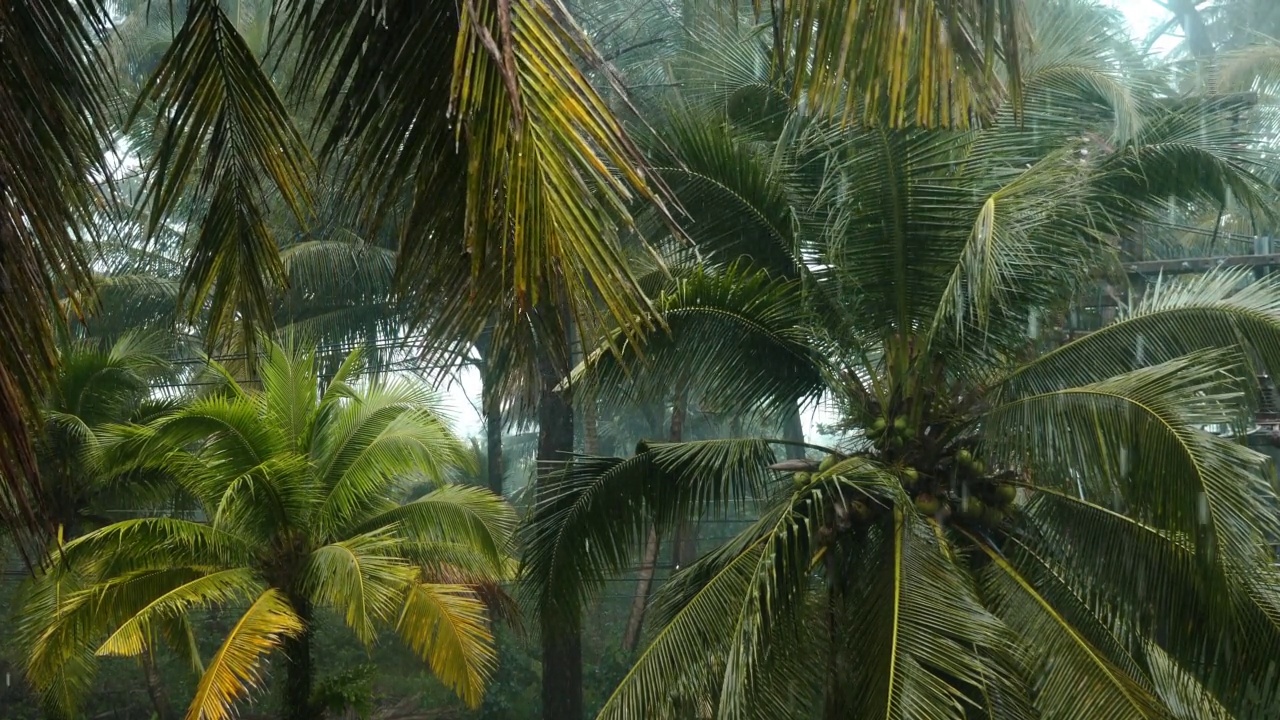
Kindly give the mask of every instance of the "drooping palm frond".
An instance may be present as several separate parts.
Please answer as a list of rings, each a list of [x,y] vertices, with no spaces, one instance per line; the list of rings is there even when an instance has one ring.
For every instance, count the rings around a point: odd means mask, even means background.
[[[221,720],[232,717],[233,703],[262,681],[260,664],[263,656],[278,647],[285,637],[304,632],[304,625],[278,591],[271,589],[259,596],[231,629],[219,650],[211,658],[200,681],[186,717],[190,720]]]
[[[0,331],[7,340],[0,354],[0,523],[16,528],[34,528],[39,525],[38,500],[30,483],[39,475],[28,429],[55,362],[55,331],[59,294],[78,294],[88,286],[89,276],[80,243],[102,196],[94,181],[105,176],[104,153],[108,139],[107,71],[101,49],[110,24],[107,3],[97,1],[43,0],[8,7],[0,19],[4,71],[0,73],[0,224]]]
[[[771,6],[777,63],[793,74],[794,94],[804,92],[816,107],[870,124],[888,126],[963,127],[994,112],[1007,95],[1017,107],[1023,99],[1022,56],[1027,40],[1026,14],[1021,0],[939,0],[932,2],[893,0],[854,4],[824,0],[808,0]],[[754,2],[758,14],[763,4]]]
[[[355,197],[367,198],[371,217],[380,217],[402,192],[404,178],[412,178],[412,203],[403,225],[399,271],[401,286],[412,291],[425,279],[447,299],[460,292],[487,304],[504,291],[525,312],[552,293],[546,279],[561,273],[567,299],[586,318],[603,306],[610,316],[626,322],[647,310],[615,238],[615,220],[629,221],[628,201],[634,196],[660,201],[638,151],[578,66],[578,60],[599,61],[586,39],[556,2],[474,2],[456,6],[428,6],[413,2],[363,3],[307,0],[280,17],[285,36],[300,46],[298,87],[320,89],[319,118],[326,123],[325,154],[361,171],[350,176]],[[453,312],[432,324],[446,342],[479,333]],[[460,232],[464,241],[456,247],[443,244]],[[428,306],[420,305],[422,314],[436,319]],[[397,77],[418,77],[414,83],[395,81]]]
[[[686,443],[644,443],[637,455],[628,459],[583,457],[574,459],[556,473],[554,483],[536,505],[534,520],[527,524],[522,544],[524,551],[522,571],[527,600],[541,610],[575,615],[605,577],[625,566],[654,518],[665,527],[701,507],[709,511],[763,496],[770,477],[764,468],[773,460],[769,441],[709,441]]]
[[[179,199],[194,183],[201,212],[194,224],[197,238],[187,263],[181,295],[192,315],[209,302],[210,333],[224,332],[235,320],[247,328],[241,340],[252,343],[257,328],[270,329],[270,301],[285,279],[279,249],[266,224],[268,192],[275,192],[294,215],[304,222],[311,202],[307,173],[311,163],[309,151],[271,81],[237,27],[217,0],[199,0],[189,3],[185,19],[149,81],[143,87],[132,113],[136,118],[147,101],[157,102],[156,118],[163,118],[164,128],[156,155],[149,160],[147,183],[151,233],[173,212]]]
[[[408,591],[396,630],[407,645],[429,663],[434,672],[472,708],[479,705],[487,678],[497,666],[497,654],[492,639],[483,602],[469,586],[424,583],[415,583]]]
[[[602,401],[618,403],[668,394],[681,377],[695,378],[688,391],[697,404],[736,414],[774,413],[799,401],[810,399],[823,387],[825,365],[809,348],[805,339],[811,321],[804,306],[793,303],[799,281],[772,280],[764,271],[750,271],[750,265],[733,263],[721,271],[704,267],[678,273],[655,300],[667,329],[640,347],[621,339],[613,351],[598,351],[584,360],[570,380],[583,385]],[[735,359],[732,371],[726,371],[731,357]]]

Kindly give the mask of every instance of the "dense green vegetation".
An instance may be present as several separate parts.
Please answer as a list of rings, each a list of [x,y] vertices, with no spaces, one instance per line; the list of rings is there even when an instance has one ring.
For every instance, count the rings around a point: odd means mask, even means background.
[[[1166,57],[1148,55],[1116,12],[1089,0],[798,0],[779,3],[352,0],[0,0],[0,519],[5,565],[0,716],[15,718],[652,718],[1257,719],[1280,716],[1280,504],[1274,460],[1256,441],[1280,371],[1280,284],[1269,263],[1140,277],[1132,261],[1269,252],[1280,215],[1280,17],[1266,0],[1165,3],[1180,44]],[[449,408],[477,380],[477,437],[464,438]]]

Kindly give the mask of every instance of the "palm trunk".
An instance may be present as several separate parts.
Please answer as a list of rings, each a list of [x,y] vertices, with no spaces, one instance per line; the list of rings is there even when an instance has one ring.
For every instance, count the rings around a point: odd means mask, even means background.
[[[683,519],[678,524],[673,540],[672,561],[674,568],[683,568],[695,561],[698,557],[697,540],[697,524],[691,520]],[[687,416],[688,392],[687,383],[681,382],[673,400],[670,430],[670,442],[681,442],[683,438],[683,429]]]
[[[286,670],[283,720],[313,720],[317,715],[311,706],[312,689],[314,677],[314,665],[311,653],[311,609],[309,601],[300,595],[292,595],[290,599],[290,603],[303,624],[303,630],[298,635],[286,638],[284,644]]]
[[[651,591],[660,547],[660,538],[656,527],[651,525],[637,578],[637,584],[621,648],[629,653],[634,651],[638,644]]]
[[[547,474],[547,463],[562,462],[574,448],[574,416],[570,399],[554,389],[566,373],[571,350],[568,338],[569,321],[564,310],[544,301],[538,310],[542,313],[559,315],[561,332],[545,338],[538,349],[537,362],[541,387],[538,407],[539,423],[539,443],[538,450],[539,472],[537,492],[541,497],[551,489],[555,476]],[[546,720],[582,720],[584,708],[582,690],[582,659],[580,614],[577,608],[551,608],[540,618],[543,667],[542,680],[542,717]],[[548,319],[544,327],[557,325]]]
[[[495,494],[500,496],[504,494],[504,481],[505,471],[503,459],[503,416],[500,398],[489,373],[485,372],[482,404],[486,425],[487,482],[489,489]]]
[[[476,341],[476,349],[480,357],[479,364],[482,385],[481,394],[481,408],[486,426],[486,438],[487,484],[490,490],[500,496],[504,494],[505,467],[503,461],[503,417],[499,370],[492,358],[492,327],[487,327]]]
[[[798,407],[793,404],[786,412],[783,421],[783,439],[791,443],[804,443],[803,426]],[[802,446],[790,444],[786,447],[787,459],[803,459],[805,455],[805,450]]]
[[[826,617],[827,645],[827,663],[824,692],[824,703],[822,720],[842,720],[850,716],[851,709],[846,707],[844,690],[848,682],[842,669],[843,658],[841,629],[839,619],[840,589],[835,585],[834,548],[828,548],[825,563],[828,576]]]
[[[173,709],[158,673],[154,656],[150,648],[141,655],[141,663],[144,675],[146,690],[154,709],[157,720],[175,720],[175,715]]]

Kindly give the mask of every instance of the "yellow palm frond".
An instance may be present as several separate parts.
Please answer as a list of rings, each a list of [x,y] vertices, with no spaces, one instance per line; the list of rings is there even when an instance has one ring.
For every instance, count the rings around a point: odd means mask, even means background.
[[[398,633],[410,648],[429,663],[434,674],[449,687],[469,706],[474,708],[480,703],[487,680],[496,667],[497,655],[484,603],[469,586],[420,583],[410,589],[397,626]]]
[[[232,715],[232,704],[245,695],[262,681],[260,662],[263,656],[277,647],[286,636],[293,636],[304,631],[303,623],[279,591],[271,589],[259,596],[232,628],[222,645],[209,662],[186,715],[187,720],[228,720]]]

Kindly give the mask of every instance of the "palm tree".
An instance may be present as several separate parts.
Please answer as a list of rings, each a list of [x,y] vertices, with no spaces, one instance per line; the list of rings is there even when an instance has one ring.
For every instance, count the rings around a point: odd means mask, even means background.
[[[160,336],[132,333],[121,336],[108,346],[85,339],[66,340],[60,353],[58,371],[42,410],[44,426],[35,443],[41,463],[42,493],[48,504],[50,519],[59,536],[68,541],[90,530],[110,524],[109,513],[122,509],[146,509],[167,495],[165,478],[156,473],[130,469],[119,473],[99,473],[92,454],[101,446],[111,426],[126,423],[146,423],[177,408],[179,400],[154,393],[152,385],[172,376],[173,369],[166,361],[166,343]]]
[[[641,373],[603,349],[582,372],[640,395],[686,372],[712,400],[753,413],[824,395],[848,438],[819,458],[776,462],[777,441],[755,439],[643,444],[628,458],[578,457],[562,469],[555,494],[542,499],[525,534],[525,580],[530,603],[580,609],[609,575],[631,565],[652,521],[665,530],[698,513],[758,509],[759,521],[662,587],[649,617],[649,642],[604,708],[600,717],[865,717],[1262,718],[1276,714],[1272,659],[1280,648],[1280,584],[1269,543],[1280,537],[1270,462],[1231,437],[1248,424],[1260,392],[1255,371],[1280,372],[1280,281],[1228,270],[1159,284],[1114,324],[1046,352],[1038,352],[1028,326],[1074,296],[1113,255],[1115,240],[1173,202],[1184,208],[1220,205],[1228,193],[1260,212],[1272,201],[1267,161],[1211,102],[1158,103],[1154,89],[1133,86],[1112,48],[1123,31],[1067,2],[1032,7],[1045,31],[1024,63],[1027,128],[1007,109],[993,127],[974,132],[849,131],[793,107],[768,126],[730,113],[734,77],[698,103],[686,91],[665,137],[689,181],[668,180],[685,207],[702,208],[721,256],[680,272],[657,301],[669,332],[645,344]]]
[[[509,572],[508,546],[515,515],[503,501],[478,488],[444,484],[403,506],[392,499],[414,479],[441,477],[467,454],[434,405],[432,392],[412,382],[375,380],[362,390],[347,382],[359,368],[359,354],[353,354],[326,387],[317,382],[313,355],[272,343],[260,367],[261,391],[245,389],[227,377],[224,387],[146,425],[121,426],[97,454],[98,462],[115,467],[156,467],[169,472],[198,505],[203,521],[161,515],[122,521],[89,533],[60,547],[61,561],[29,592],[19,630],[28,653],[27,674],[50,708],[69,713],[90,680],[94,656],[137,656],[164,640],[201,670],[188,718],[229,718],[233,703],[262,682],[264,656],[282,648],[285,656],[285,714],[291,718],[313,718],[311,639],[316,612],[335,610],[361,643],[374,643],[380,626],[390,626],[468,705],[478,704],[496,659],[484,599]],[[234,607],[240,614],[216,653],[200,662],[188,624],[191,613],[205,607]]]
[[[408,211],[392,218],[401,240],[398,280],[424,316],[452,319],[432,326],[449,342],[470,342],[481,332],[473,318],[514,318],[516,327],[537,319],[547,331],[539,346],[547,434],[543,459],[556,459],[572,440],[572,411],[550,390],[566,375],[569,335],[563,318],[632,321],[654,316],[617,246],[615,228],[630,222],[628,201],[637,196],[659,205],[664,193],[649,180],[640,153],[579,66],[605,66],[563,7],[553,0],[493,0],[437,5],[407,0],[308,0],[284,4],[213,0],[168,3],[177,31],[160,58],[147,57],[123,69],[131,79],[149,72],[130,116],[152,118],[158,151],[146,165],[148,228],[154,232],[182,205],[195,239],[178,292],[189,315],[209,313],[216,334],[238,324],[245,344],[271,323],[269,300],[285,279],[278,243],[264,220],[270,202],[282,202],[301,223],[310,222],[312,153],[275,87],[280,78],[301,97],[318,98],[308,112],[321,140],[318,156],[345,169],[371,223],[388,222],[388,209],[409,196]],[[926,4],[887,0],[868,5],[811,0],[783,5],[768,16],[779,71],[791,68],[792,94],[805,93],[815,106],[837,111],[844,97],[871,97],[865,117],[892,125],[962,125],[993,107],[1004,89],[993,69],[1002,62],[1013,70],[1007,88],[1017,98],[1021,7],[1016,0],[947,0]],[[84,26],[106,37],[107,3],[43,0],[30,12],[6,14],[4,35],[33,39],[5,46],[30,51],[13,67],[52,68],[52,84],[19,79],[2,88],[41,112],[54,107],[59,115],[36,129],[71,126],[73,134],[43,133],[43,145],[7,135],[0,163],[25,162],[12,176],[46,179],[39,192],[19,197],[14,212],[59,229],[80,227],[64,208],[60,190],[84,186],[83,160],[101,158],[104,98],[98,98],[102,76]],[[39,375],[15,354],[4,359],[6,371],[21,372],[3,399],[9,449],[2,456],[14,469],[23,462],[22,402],[37,396]],[[32,235],[21,244],[24,291],[41,291],[45,268],[81,267],[61,260],[69,247]],[[554,717],[580,716],[580,694],[570,683],[546,694],[568,704],[546,710]],[[133,0],[110,5],[130,18],[162,12],[160,5]],[[57,103],[39,104],[38,87],[61,87],[67,78],[74,81]],[[31,463],[5,475],[14,494]],[[49,335],[40,325],[22,334],[37,341]],[[7,308],[31,307],[26,295]],[[261,62],[268,47],[280,54]]]

